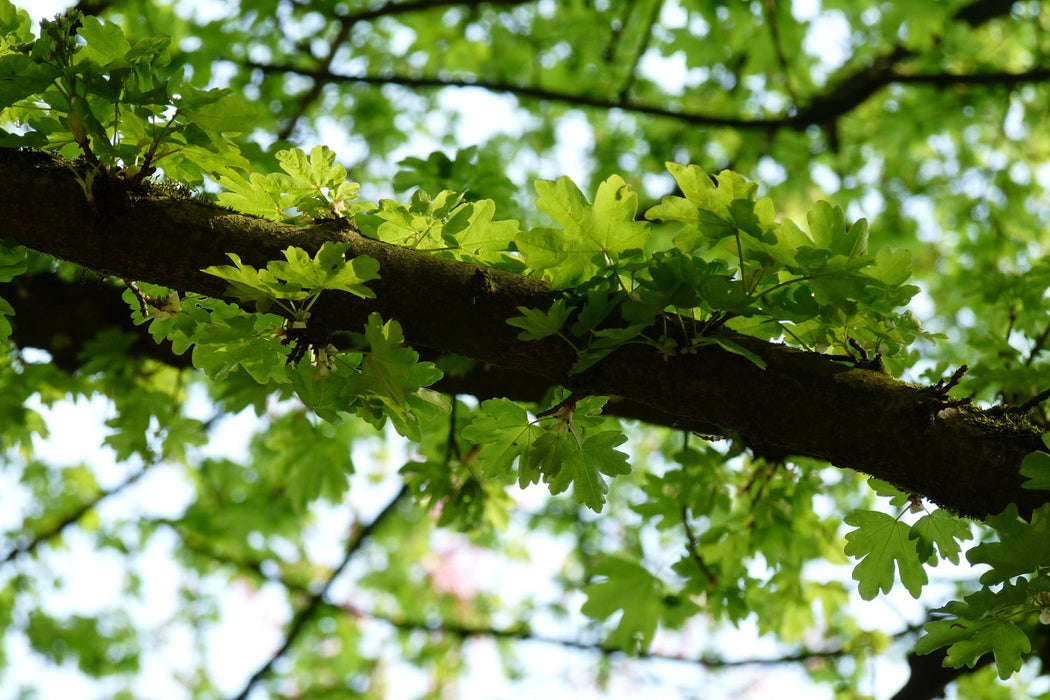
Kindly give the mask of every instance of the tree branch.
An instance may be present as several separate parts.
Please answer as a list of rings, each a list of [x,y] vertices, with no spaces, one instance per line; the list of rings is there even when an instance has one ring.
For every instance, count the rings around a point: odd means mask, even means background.
[[[262,267],[292,244],[313,252],[330,239],[349,243],[348,256],[370,255],[380,262],[381,279],[369,284],[378,298],[365,300],[337,292],[319,299],[310,322],[320,329],[359,329],[372,311],[400,322],[409,344],[464,356],[529,376],[544,386],[558,384],[578,393],[622,397],[668,418],[666,424],[695,421],[718,427],[720,432],[782,454],[814,457],[871,474],[965,515],[983,517],[1016,502],[1025,514],[1048,500],[1044,493],[1022,489],[1018,466],[1025,455],[1042,447],[1038,429],[1007,416],[992,416],[973,408],[953,406],[941,393],[900,382],[880,372],[857,368],[826,356],[738,335],[731,338],[764,360],[767,369],[710,344],[694,354],[669,358],[645,345],[626,345],[584,373],[569,375],[576,354],[558,338],[523,342],[506,322],[520,306],[548,309],[556,297],[546,282],[451,260],[367,239],[330,221],[303,228],[254,218],[192,200],[155,195],[111,202],[99,214],[90,207],[69,169],[39,154],[0,150],[0,204],[6,213],[8,236],[27,246],[101,272],[219,297],[225,295],[225,282],[200,270],[228,262],[225,252],[237,252],[246,264]]]
[[[137,471],[113,488],[101,492],[94,497],[82,503],[48,528],[34,534],[27,540],[11,549],[0,562],[0,566],[10,562],[24,554],[34,552],[40,545],[60,535],[67,528],[77,523],[89,512],[105,500],[120,493],[136,482],[148,472],[148,465]]]
[[[990,653],[984,654],[977,661],[973,668],[965,667],[954,668],[943,665],[947,655],[947,649],[940,649],[926,655],[919,655],[914,652],[909,653],[907,657],[910,673],[908,680],[890,700],[931,700],[942,696],[947,685],[961,676],[977,671],[992,662],[994,656]]]
[[[395,85],[416,90],[455,87],[481,88],[496,94],[506,94],[519,98],[551,102],[606,111],[616,109],[630,113],[674,119],[695,126],[731,127],[744,130],[785,128],[804,129],[806,125],[798,124],[796,118],[745,119],[692,112],[651,105],[618,98],[610,99],[605,95],[589,95],[537,87],[531,85],[471,78],[445,78],[391,74],[380,76],[361,75],[352,76],[319,69],[308,69],[291,65],[269,64],[247,61],[242,64],[247,68],[260,70],[264,73],[292,73],[310,78],[321,83],[346,84]]]
[[[409,491],[406,485],[398,493],[369,524],[359,530],[348,542],[342,560],[328,576],[323,586],[312,595],[307,602],[293,617],[282,645],[249,679],[240,693],[236,696],[236,700],[245,700],[256,684],[270,674],[274,664],[288,652],[324,603],[325,598],[335,579],[339,576],[362,546],[377,528],[395,511],[400,502],[404,500]]]
[[[525,625],[501,628],[462,623],[455,620],[442,620],[439,625],[372,610],[365,610],[353,605],[330,601],[326,593],[318,608],[335,615],[347,615],[383,623],[395,629],[437,635],[448,635],[463,639],[481,637],[490,639],[529,642],[600,654],[621,654],[643,660],[663,661],[712,669],[795,664],[816,658],[831,659],[850,655],[857,651],[853,645],[828,649],[802,648],[792,653],[779,656],[751,657],[732,660],[705,655],[690,657],[646,650],[640,652],[605,643],[584,641],[538,634]],[[191,551],[221,564],[235,567],[260,579],[278,584],[290,592],[314,595],[310,587],[299,581],[293,581],[276,574],[266,572],[261,561],[232,557],[227,553],[208,546],[207,540],[191,541],[180,529],[177,522],[161,521],[171,527]],[[922,625],[911,625],[890,635],[895,639],[914,634],[920,629]],[[962,672],[954,668],[956,676]]]
[[[897,45],[865,67],[840,74],[831,81],[836,87],[803,103],[796,102],[798,108],[794,115],[752,119],[710,114],[641,103],[627,99],[625,90],[612,99],[606,95],[588,95],[500,81],[391,74],[385,75],[344,75],[330,70],[330,60],[314,70],[292,65],[269,64],[247,61],[243,66],[266,73],[290,73],[313,78],[315,90],[323,83],[347,83],[377,85],[395,85],[412,89],[437,89],[449,87],[474,87],[522,98],[604,110],[618,109],[629,113],[673,119],[695,127],[727,127],[736,129],[769,131],[785,128],[802,131],[813,125],[824,126],[831,125],[866,101],[882,88],[891,84],[928,84],[944,87],[954,85],[1013,86],[1021,83],[1046,81],[1050,70],[1041,68],[1018,74],[1002,72],[969,75],[953,74],[911,75],[899,69],[901,62],[915,54],[912,50]],[[990,20],[1010,12],[1013,3],[1002,0],[978,0],[956,12],[953,19],[977,27]],[[790,84],[774,18],[768,18],[790,93]],[[428,2],[415,3],[389,3],[375,12],[391,6],[424,9]],[[448,3],[434,1],[434,6],[443,6]],[[370,13],[350,16],[355,20]]]

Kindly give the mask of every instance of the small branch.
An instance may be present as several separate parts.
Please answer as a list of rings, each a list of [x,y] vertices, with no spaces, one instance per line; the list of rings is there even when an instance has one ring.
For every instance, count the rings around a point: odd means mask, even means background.
[[[1041,335],[1036,340],[1034,345],[1028,355],[1025,361],[1025,366],[1031,366],[1038,354],[1045,349],[1046,342],[1050,336],[1050,325],[1048,325]]]
[[[393,74],[381,76],[360,75],[356,76],[340,74],[325,70],[309,70],[292,65],[266,64],[249,61],[242,64],[248,68],[257,69],[265,73],[292,73],[308,77],[320,82],[365,84],[378,86],[395,85],[412,89],[436,89],[452,87],[464,87],[481,88],[497,94],[506,94],[525,99],[532,99],[605,110],[620,109],[625,112],[674,119],[696,126],[710,126],[729,127],[747,130],[785,128],[804,129],[806,125],[800,124],[795,118],[744,119],[696,113],[625,101],[611,100],[606,96],[591,96],[501,81],[466,78],[442,78]]]
[[[794,104],[798,105],[798,98],[792,86],[789,67],[782,44],[776,19],[776,0],[764,0],[763,7],[766,21],[770,29],[771,39],[777,59],[784,76],[784,88]]]
[[[611,64],[616,55],[619,45],[622,40],[625,29],[629,26],[631,17],[635,7],[635,0],[628,0],[625,4],[619,20],[619,25],[613,27],[603,50],[602,55],[605,62]]]
[[[687,536],[689,553],[698,566],[701,572],[707,577],[708,581],[707,590],[711,590],[718,583],[719,575],[712,571],[698,551],[698,541],[689,523],[689,514],[687,506],[682,506],[681,513],[682,522]]]
[[[1024,413],[1050,398],[1050,389],[1046,389],[1030,399],[1023,404],[1017,409],[1019,413]]]
[[[945,396],[949,393],[951,389],[958,385],[962,377],[969,369],[968,365],[963,364],[957,369],[948,380],[941,379],[934,385],[927,388],[929,392]]]
[[[401,489],[398,493],[369,524],[361,529],[349,540],[342,560],[329,575],[324,584],[293,617],[283,644],[249,679],[240,693],[236,696],[236,700],[245,700],[257,683],[270,674],[274,664],[290,650],[323,603],[324,599],[336,578],[342,573],[353,557],[372,534],[395,510],[408,493],[407,485]]]
[[[388,2],[376,8],[341,16],[339,21],[353,23],[375,20],[379,18],[440,8],[461,6],[473,8],[479,5],[512,6],[532,3],[536,0],[489,0],[485,2],[464,2],[460,0],[415,0],[410,2]]]
[[[619,646],[536,634],[524,624],[501,628],[465,624],[452,620],[442,620],[439,625],[388,614],[372,610],[364,610],[352,605],[331,602],[325,593],[316,607],[334,615],[348,615],[386,624],[396,629],[425,633],[429,635],[451,635],[461,639],[484,638],[536,643],[588,652],[633,656],[639,659],[665,661],[711,669],[774,665],[795,664],[814,658],[835,658],[854,653],[854,647],[823,650],[803,649],[793,654],[778,657],[729,660],[709,657],[688,657],[648,651],[630,652]],[[177,523],[156,520],[174,528],[186,546],[196,553],[206,556],[220,563],[236,567],[268,581],[279,584],[291,592],[310,594],[312,589],[306,583],[292,581],[271,573],[266,573],[260,561],[237,559],[199,543],[190,542],[178,528]],[[893,634],[894,639],[913,634],[923,625],[911,625]]]
[[[1039,68],[1020,73],[1002,72],[993,72],[968,74],[948,73],[922,74],[908,74],[894,73],[887,78],[887,83],[902,84],[915,84],[926,85],[943,88],[965,86],[989,86],[1012,87],[1020,84],[1050,81],[1050,68]]]
[[[658,20],[663,4],[663,0],[653,0],[649,15],[643,33],[642,38],[636,51],[630,62],[630,67],[625,75],[625,79],[617,95],[617,101],[622,104],[627,102],[628,95],[635,81],[638,64],[648,48],[651,41],[653,28]]]
[[[100,493],[94,498],[83,503],[63,518],[47,529],[34,534],[31,539],[24,543],[15,547],[6,554],[0,565],[10,562],[22,555],[33,552],[42,544],[58,536],[68,527],[75,524],[89,512],[107,499],[118,494],[136,482],[147,472],[149,465],[147,465],[113,488]]]
[[[349,38],[354,27],[361,22],[366,22],[385,17],[446,7],[472,4],[448,0],[416,0],[412,2],[388,2],[376,8],[338,17],[339,29],[329,44],[327,53],[320,61],[318,70],[328,72],[338,50]],[[324,86],[323,82],[315,80],[312,86],[299,97],[291,116],[279,132],[278,138],[284,140],[289,139],[296,125],[320,96]],[[523,4],[534,0],[491,0],[491,4],[504,5]]]

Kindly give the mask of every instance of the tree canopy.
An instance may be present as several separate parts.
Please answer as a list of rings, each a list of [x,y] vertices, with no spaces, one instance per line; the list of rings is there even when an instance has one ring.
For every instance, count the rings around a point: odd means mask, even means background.
[[[0,341],[4,509],[0,555],[0,663],[13,673],[0,687],[28,698],[47,686],[17,668],[63,669],[113,697],[455,697],[483,684],[511,696],[553,674],[576,687],[617,691],[629,683],[693,698],[711,681],[741,693],[733,674],[820,685],[836,698],[973,696],[1030,697],[1047,692],[1044,657],[1050,646],[1050,441],[1045,403],[1050,396],[1049,26],[1044,2],[955,2],[419,1],[244,0],[240,3],[86,2],[38,25],[7,0],[0,0]],[[232,589],[269,595],[275,643],[239,674],[216,669],[216,630],[230,625],[224,606]],[[71,462],[43,457],[42,440],[80,441],[74,426],[46,419],[58,406],[90,400],[105,413],[105,437]],[[80,561],[104,562],[120,574],[115,590],[101,596]],[[532,661],[535,648],[572,652],[553,672]],[[163,620],[143,613],[161,592],[174,602]],[[894,686],[875,685],[885,662]]]

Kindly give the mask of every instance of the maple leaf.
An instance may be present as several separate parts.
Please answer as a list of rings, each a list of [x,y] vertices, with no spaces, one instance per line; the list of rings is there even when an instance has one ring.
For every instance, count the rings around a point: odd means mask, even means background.
[[[928,579],[909,526],[886,514],[868,510],[858,510],[846,517],[844,523],[859,527],[846,535],[847,543],[844,553],[862,559],[854,569],[853,578],[859,582],[859,592],[864,600],[872,600],[880,590],[888,594],[894,583],[894,563],[899,572],[901,581],[912,596],[917,598]]]

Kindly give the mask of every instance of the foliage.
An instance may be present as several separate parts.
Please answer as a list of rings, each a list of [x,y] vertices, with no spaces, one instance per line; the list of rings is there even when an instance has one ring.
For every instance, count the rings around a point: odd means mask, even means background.
[[[850,24],[851,53],[840,67],[806,49],[815,24],[783,3],[665,6],[660,2],[402,8],[270,1],[241,4],[243,14],[205,22],[163,5],[114,2],[105,19],[72,11],[33,28],[26,13],[0,0],[0,147],[30,147],[62,158],[99,221],[136,197],[159,197],[160,178],[197,188],[230,216],[260,217],[307,232],[331,223],[332,239],[252,263],[243,249],[202,271],[228,285],[222,297],[125,279],[121,293],[133,319],[168,355],[157,361],[134,347],[136,336],[108,330],[92,338],[74,372],[26,356],[14,304],[0,300],[4,474],[24,500],[0,570],[0,625],[41,659],[133,687],[149,653],[148,635],[124,609],[64,615],[40,605],[62,581],[50,568],[75,530],[98,552],[132,561],[167,532],[178,565],[183,606],[168,624],[205,630],[222,612],[196,579],[279,587],[291,611],[282,648],[245,682],[241,697],[263,682],[274,696],[345,692],[382,697],[391,656],[423,671],[436,696],[456,687],[470,639],[535,640],[636,657],[690,655],[714,667],[731,662],[716,647],[688,647],[690,630],[753,623],[806,660],[812,679],[856,689],[868,658],[891,647],[886,630],[866,627],[848,604],[853,591],[866,602],[902,588],[934,608],[914,651],[941,654],[948,668],[978,667],[990,652],[1000,681],[1040,664],[1050,618],[1050,504],[1021,515],[1016,505],[977,524],[922,502],[925,494],[874,481],[742,435],[719,436],[627,423],[616,416],[619,398],[541,385],[527,399],[450,396],[445,383],[487,368],[470,359],[408,346],[409,322],[385,315],[380,285],[400,250],[470,266],[475,280],[512,279],[549,291],[549,306],[507,305],[521,353],[558,346],[584,388],[614,354],[645,347],[665,361],[727,352],[753,372],[771,369],[762,344],[783,343],[844,368],[932,381],[915,410],[935,405],[929,422],[972,401],[1002,404],[984,415],[1040,432],[1045,428],[1048,254],[1044,130],[1037,128],[1048,94],[1039,84],[1043,13],[989,11],[984,3],[924,8],[827,3],[824,12]],[[95,465],[51,465],[33,456],[46,409],[67,398],[106,396],[114,409],[106,438],[124,481],[106,480]],[[531,118],[468,146],[452,114],[430,155],[402,157],[407,137],[451,89],[471,86],[517,95]],[[450,562],[461,551],[492,558],[509,571],[539,551],[561,552],[566,562],[551,580],[515,595]],[[191,495],[171,514],[110,515],[99,504],[167,469]],[[0,283],[47,275],[69,281],[95,272],[6,242],[0,253]],[[557,135],[574,114],[585,108],[593,141],[582,175],[526,171],[568,147]],[[204,448],[215,422],[251,408],[257,424],[242,455]],[[318,310],[342,297],[373,305],[352,332],[318,322]],[[203,646],[181,683],[190,697],[217,695]],[[678,56],[694,69],[676,93],[642,64]],[[367,152],[348,168],[327,145],[295,146],[331,135],[331,124],[353,125],[341,148]],[[1018,466],[1027,490],[1047,490],[1047,453],[1035,451]],[[936,587],[935,566],[970,564],[957,588]],[[579,624],[575,639],[543,636],[545,618]],[[141,600],[146,573],[131,564],[122,595]],[[851,584],[813,571],[855,558]],[[326,536],[343,548],[334,562],[317,555],[313,543]],[[390,257],[350,254],[362,236]],[[513,645],[501,648],[508,677],[520,672]],[[236,70],[220,80],[217,46]],[[393,96],[390,86],[417,89],[413,100]],[[216,418],[195,415],[203,394]],[[965,360],[974,371],[940,379]],[[754,395],[756,418],[773,408]],[[378,195],[412,190],[407,202]]]

